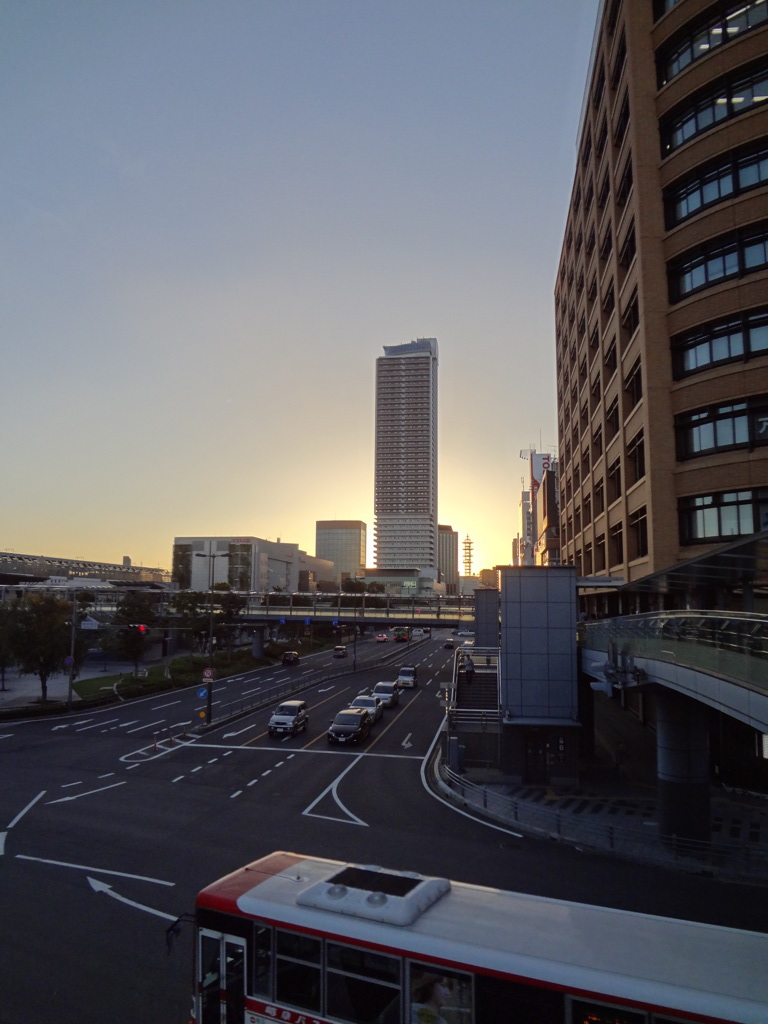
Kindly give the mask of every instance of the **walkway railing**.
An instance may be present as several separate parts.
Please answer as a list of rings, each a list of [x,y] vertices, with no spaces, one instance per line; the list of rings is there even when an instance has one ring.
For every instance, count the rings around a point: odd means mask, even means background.
[[[768,616],[739,613],[693,611],[685,612],[648,613],[579,623],[579,644],[585,650],[605,652],[607,662],[629,657],[642,657],[692,668],[723,679],[746,685],[764,692],[768,691]]]
[[[438,754],[437,772],[440,783],[451,795],[468,809],[505,825],[514,830],[569,843],[578,847],[603,852],[635,861],[683,868],[692,872],[709,873],[726,878],[768,879],[768,850],[765,846],[703,842],[662,837],[653,829],[645,826],[641,829],[587,820],[554,808],[542,807],[494,788],[471,782],[448,766]]]

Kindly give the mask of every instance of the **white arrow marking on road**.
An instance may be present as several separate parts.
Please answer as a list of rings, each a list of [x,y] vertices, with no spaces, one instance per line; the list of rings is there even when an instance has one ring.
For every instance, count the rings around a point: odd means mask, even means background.
[[[111,886],[107,884],[94,879],[89,876],[88,881],[92,888],[96,892],[102,892],[132,907],[171,921],[176,921],[179,916],[166,913],[131,900],[114,891]]]
[[[2,734],[1,736],[0,734],[0,739],[11,738],[12,738],[13,734]]]
[[[69,727],[70,723],[65,723],[67,724],[62,724],[54,726],[51,731],[56,731],[61,729],[65,729]]]
[[[332,686],[327,688],[321,689],[318,690],[319,693],[329,692],[335,688],[335,686]]]
[[[69,796],[55,800],[46,802],[48,804],[52,804],[74,800],[97,793],[106,791],[112,788],[126,784],[125,780],[99,789],[77,794],[78,795]]]
[[[235,737],[249,730],[257,727],[258,723],[255,723],[240,730],[223,734],[223,739]]]
[[[147,876],[138,875],[120,871],[89,866],[36,857],[27,855],[17,854],[15,859],[20,859],[57,866],[101,874],[105,874],[120,877],[133,879],[154,884],[174,887],[175,883],[170,881],[162,880]]]
[[[401,745],[404,749],[408,749],[413,745],[410,741],[411,734],[413,733],[409,733],[403,741]]]
[[[89,724],[85,724],[82,728],[77,728],[76,731],[85,731],[107,725],[113,722],[118,722],[121,720],[118,718],[114,718],[109,720],[103,720],[93,723]]]

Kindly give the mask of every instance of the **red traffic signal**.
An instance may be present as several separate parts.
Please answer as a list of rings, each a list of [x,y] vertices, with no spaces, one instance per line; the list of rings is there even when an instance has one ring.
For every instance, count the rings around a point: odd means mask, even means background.
[[[148,627],[144,624],[132,624],[130,628],[137,630],[138,634],[145,635],[148,631]]]

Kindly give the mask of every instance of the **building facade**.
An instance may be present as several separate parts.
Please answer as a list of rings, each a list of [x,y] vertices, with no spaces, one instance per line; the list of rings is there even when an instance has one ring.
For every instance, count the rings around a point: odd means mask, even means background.
[[[168,569],[134,566],[130,557],[125,556],[121,563],[106,563],[93,560],[62,558],[50,556],[9,552],[0,552],[0,583],[12,584],[19,582],[33,583],[55,577],[69,579],[84,578],[103,581],[121,585],[157,584],[168,585],[172,579]]]
[[[438,566],[441,580],[445,586],[445,593],[449,595],[456,595],[458,591],[459,567],[458,544],[459,544],[458,533],[451,526],[438,524]]]
[[[298,544],[266,540],[253,537],[178,537],[174,539],[172,581],[179,589],[204,592],[216,584],[225,583],[237,591],[266,593],[275,590],[288,593],[336,589],[336,569],[332,562],[314,557],[299,549]]]
[[[348,578],[363,577],[366,561],[367,527],[363,521],[338,520],[316,521],[316,557],[334,563],[339,583]]]
[[[424,338],[402,345],[384,346],[384,355],[376,360],[376,390],[374,528],[374,547],[376,566],[381,569],[437,569],[437,438],[438,348],[436,339]]]
[[[630,583],[767,527],[768,520],[768,4],[760,0],[622,0],[606,0],[599,16],[578,141],[577,164],[555,292],[560,483],[561,558],[582,576],[612,574]],[[608,591],[596,598],[596,611],[635,610],[611,607]]]

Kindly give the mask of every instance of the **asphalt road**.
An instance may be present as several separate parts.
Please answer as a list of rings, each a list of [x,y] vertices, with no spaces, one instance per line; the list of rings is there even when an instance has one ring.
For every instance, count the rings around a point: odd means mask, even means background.
[[[169,949],[165,933],[175,919],[193,911],[196,892],[212,880],[271,850],[283,849],[446,876],[480,884],[764,930],[763,891],[587,856],[566,848],[521,837],[474,820],[437,799],[422,783],[422,764],[442,721],[439,686],[446,681],[453,652],[444,650],[440,633],[408,649],[365,641],[358,645],[358,672],[329,677],[350,667],[323,654],[286,669],[264,670],[215,686],[217,724],[203,736],[179,738],[205,704],[194,689],[82,715],[0,727],[3,785],[0,794],[0,826],[3,911],[0,915],[0,1024],[148,1024],[186,1023],[191,1003],[191,924],[184,920]],[[405,693],[397,707],[388,710],[360,749],[329,748],[324,734],[331,719],[354,695],[396,675],[396,666],[409,660],[419,663],[420,687]],[[244,691],[271,687],[288,673],[300,673],[310,711],[309,729],[295,738],[269,738],[265,727],[273,704],[231,721],[224,721],[227,704],[242,699]]]

